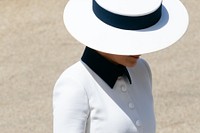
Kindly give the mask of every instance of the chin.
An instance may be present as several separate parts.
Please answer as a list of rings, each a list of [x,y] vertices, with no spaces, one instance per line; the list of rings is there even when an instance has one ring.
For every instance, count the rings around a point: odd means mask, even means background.
[[[129,67],[134,67],[137,63],[138,60],[135,61],[131,63],[130,63]]]
[[[128,64],[127,63],[126,67],[133,67],[138,63],[136,62]]]

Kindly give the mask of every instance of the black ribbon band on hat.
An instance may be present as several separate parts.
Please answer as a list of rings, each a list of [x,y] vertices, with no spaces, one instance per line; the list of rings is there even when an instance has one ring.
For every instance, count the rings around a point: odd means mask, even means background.
[[[147,28],[154,25],[155,24],[160,20],[162,12],[162,3],[160,6],[157,10],[149,14],[142,16],[125,16],[113,13],[108,11],[100,6],[96,1],[97,0],[93,0],[93,11],[96,16],[102,21],[107,24],[114,27],[127,30],[138,30],[142,29]]]

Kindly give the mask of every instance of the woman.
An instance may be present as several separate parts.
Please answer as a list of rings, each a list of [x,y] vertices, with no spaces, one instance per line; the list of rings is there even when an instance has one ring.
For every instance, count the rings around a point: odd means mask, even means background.
[[[152,80],[150,68],[146,61],[140,58],[140,55],[160,50],[169,46],[175,42],[183,35],[187,28],[188,24],[188,15],[186,10],[179,0],[166,0],[162,2],[162,0],[119,1],[105,0],[70,0],[65,8],[64,17],[65,24],[68,30],[75,38],[86,46],[85,50],[80,61],[65,70],[56,83],[54,90],[53,99],[54,133],[155,133],[155,121],[152,91]]]

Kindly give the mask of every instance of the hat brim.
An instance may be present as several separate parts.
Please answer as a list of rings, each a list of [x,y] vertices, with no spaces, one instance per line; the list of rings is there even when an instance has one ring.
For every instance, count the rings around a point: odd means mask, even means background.
[[[67,29],[71,35],[81,43],[93,49],[108,53],[122,55],[137,55],[157,51],[165,48],[171,45],[181,38],[187,29],[189,21],[188,15],[187,11],[183,5],[179,0],[165,0],[161,3],[163,4],[162,11],[162,16],[160,20],[154,25],[148,28],[140,30],[125,30],[113,27],[106,24],[100,20],[96,17],[92,10],[92,0],[69,0],[69,1],[65,8],[64,13],[64,23]]]

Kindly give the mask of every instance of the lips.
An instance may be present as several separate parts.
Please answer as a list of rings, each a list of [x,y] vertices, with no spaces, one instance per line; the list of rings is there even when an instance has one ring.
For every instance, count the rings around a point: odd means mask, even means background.
[[[130,56],[136,59],[139,59],[140,57],[140,55],[135,55],[137,56]]]

